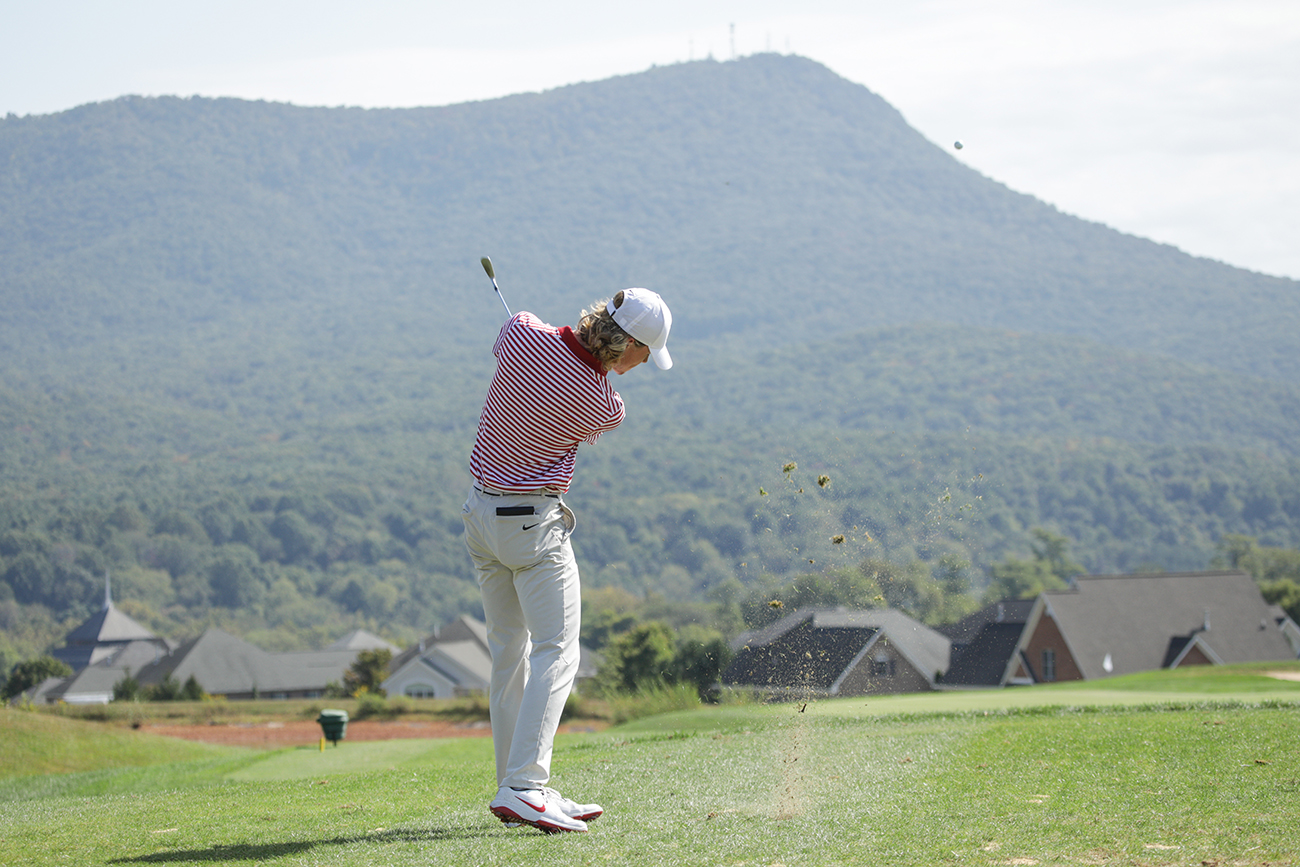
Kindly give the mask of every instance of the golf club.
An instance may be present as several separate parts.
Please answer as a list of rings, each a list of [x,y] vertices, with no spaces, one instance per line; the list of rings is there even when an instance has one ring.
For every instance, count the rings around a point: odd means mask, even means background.
[[[506,312],[508,317],[513,316],[501,293],[495,279],[494,269],[490,258],[485,256],[481,258],[481,263],[487,275],[491,280],[493,286]]]

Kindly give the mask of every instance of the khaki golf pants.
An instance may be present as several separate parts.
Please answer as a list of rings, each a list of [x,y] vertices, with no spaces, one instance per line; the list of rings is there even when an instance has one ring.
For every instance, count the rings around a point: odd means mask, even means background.
[[[463,508],[466,540],[481,591],[492,663],[489,702],[498,786],[539,789],[549,781],[553,742],[563,708],[575,680],[579,663],[580,583],[570,538],[577,519],[558,496],[496,494],[473,488]]]

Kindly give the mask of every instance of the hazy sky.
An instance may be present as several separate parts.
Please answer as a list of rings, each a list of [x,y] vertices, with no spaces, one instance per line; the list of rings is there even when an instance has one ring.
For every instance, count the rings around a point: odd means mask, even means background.
[[[767,50],[807,56],[886,98],[918,130],[979,172],[1081,217],[1252,270],[1300,279],[1300,0],[902,0],[843,2],[836,0],[663,0],[634,4],[605,0],[429,2],[386,0],[347,3],[324,0],[0,0],[0,114],[44,114],[128,94],[231,96],[315,105],[408,106],[449,104],[590,81],[711,55],[719,61]]]

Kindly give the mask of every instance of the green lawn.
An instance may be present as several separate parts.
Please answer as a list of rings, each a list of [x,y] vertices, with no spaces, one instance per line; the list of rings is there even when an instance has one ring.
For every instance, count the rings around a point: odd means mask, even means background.
[[[5,746],[0,752],[0,781],[17,776],[53,774],[120,767],[147,765],[215,756],[223,751],[209,745],[164,738],[45,713],[36,713],[0,708],[0,742]]]
[[[162,864],[463,865],[630,864],[646,865],[1031,864],[1300,864],[1300,685],[1242,670],[1206,669],[1199,679],[1175,672],[1072,686],[702,709],[640,720],[599,734],[563,735],[557,743],[554,784],[578,798],[600,800],[608,810],[587,835],[553,836],[501,826],[485,809],[493,791],[490,740],[389,741],[260,752],[208,748],[204,755],[181,754],[157,764],[11,778],[0,785],[0,850],[3,863],[99,865]]]

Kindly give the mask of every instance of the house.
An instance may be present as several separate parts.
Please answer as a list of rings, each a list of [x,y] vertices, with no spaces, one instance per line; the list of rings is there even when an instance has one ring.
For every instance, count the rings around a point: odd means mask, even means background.
[[[389,667],[390,675],[380,686],[391,696],[400,695],[416,698],[447,698],[479,693],[486,694],[489,688],[491,673],[491,659],[488,647],[486,625],[480,621],[463,615],[395,656]]]
[[[144,688],[157,685],[169,676],[181,685],[192,676],[206,693],[232,699],[265,698],[313,698],[322,696],[330,683],[339,684],[361,650],[384,648],[396,653],[397,647],[364,630],[355,630],[321,651],[269,653],[216,627],[183,644],[160,638],[118,609],[113,603],[107,575],[104,607],[65,636],[65,645],[52,653],[73,668],[72,676],[48,679],[26,694],[32,702],[105,703],[112,701],[114,686],[130,675]]]
[[[164,653],[176,645],[160,638],[116,607],[112,600],[110,575],[105,572],[105,587],[104,602],[101,609],[65,636],[65,646],[52,651],[52,656],[68,665],[74,672],[118,655],[126,646],[136,642],[152,645]]]
[[[491,663],[486,624],[466,615],[462,615],[396,655],[389,666],[389,676],[380,686],[390,695],[403,695],[414,698],[446,698],[488,693],[490,687]],[[596,675],[596,655],[580,644],[580,660],[576,680],[578,684]]]
[[[1270,615],[1283,633],[1295,654],[1300,659],[1300,625],[1297,625],[1280,605],[1274,604],[1269,607]]]
[[[1031,682],[1010,680],[1009,672],[1014,666],[1022,634],[1036,600],[1032,599],[1003,600],[987,606],[952,625],[938,628],[951,640],[951,662],[942,680],[945,688],[981,687],[999,687],[1010,683]]]
[[[397,646],[363,629],[357,629],[332,643],[326,648],[327,651],[346,650],[357,652],[364,650],[377,650],[386,649],[395,656],[401,651]]]
[[[64,678],[50,678],[28,693],[28,698],[35,702],[65,702],[71,704],[107,703],[112,700],[113,686],[128,673],[170,652],[176,647],[175,643],[156,635],[116,607],[112,600],[110,575],[106,572],[104,602],[102,608],[66,635],[63,646],[52,651],[51,655],[68,665],[74,674]]]
[[[1073,589],[1040,593],[1028,617],[1007,680],[1022,679],[1036,683],[1071,680],[1088,680],[1143,671],[1181,666],[1296,659],[1296,652],[1288,640],[1288,618],[1280,625],[1275,612],[1264,600],[1253,578],[1242,571],[1086,576],[1078,578]]]
[[[171,650],[171,645],[160,640],[148,639],[116,644],[111,654],[96,653],[95,661],[77,670],[72,675],[62,678],[49,678],[26,695],[33,702],[55,703],[62,701],[71,704],[106,704],[113,699],[114,686],[130,674],[162,657]]]
[[[792,613],[763,628],[743,634],[731,644],[736,654],[721,676],[722,684],[752,688],[756,692],[794,698],[916,692],[932,690],[949,665],[950,639],[898,611],[890,609],[850,611],[841,609],[804,609]]]
[[[135,676],[142,687],[154,686],[169,677],[182,684],[192,676],[206,693],[236,700],[259,698],[283,699],[321,697],[330,683],[341,684],[344,674],[356,659],[359,650],[352,649],[298,652],[271,653],[215,627],[210,627],[198,637],[139,669]]]

